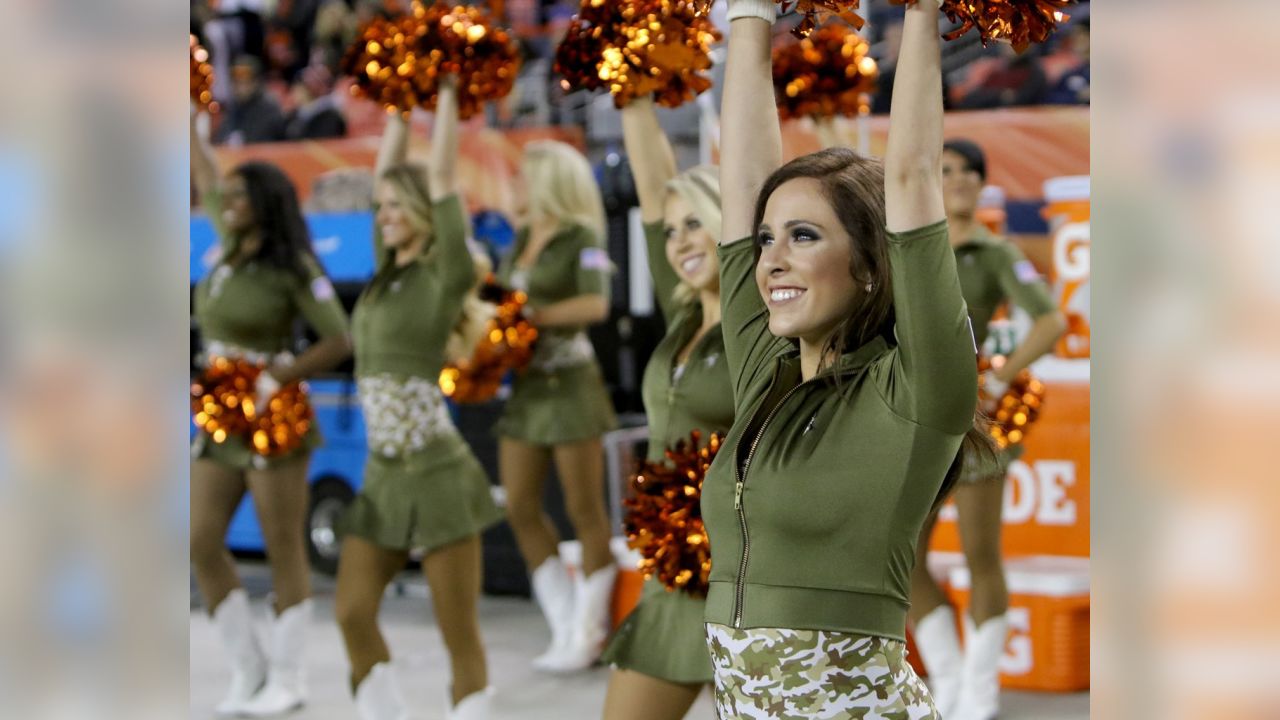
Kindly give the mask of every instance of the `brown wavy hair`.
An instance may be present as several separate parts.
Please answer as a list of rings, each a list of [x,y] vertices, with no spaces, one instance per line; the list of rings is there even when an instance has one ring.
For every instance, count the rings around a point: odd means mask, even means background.
[[[790,180],[808,178],[818,182],[825,197],[851,239],[850,275],[854,278],[857,295],[854,309],[825,342],[821,354],[823,366],[881,336],[893,345],[895,320],[886,223],[884,166],[880,160],[862,156],[848,148],[833,147],[793,159],[771,174],[761,189],[754,208],[753,229],[761,227],[768,200],[779,187]],[[936,500],[937,505],[943,502],[958,480],[967,462],[982,467],[995,462],[995,446],[988,432],[989,422],[979,409],[945,478]],[[760,243],[755,243],[757,262],[760,255]]]

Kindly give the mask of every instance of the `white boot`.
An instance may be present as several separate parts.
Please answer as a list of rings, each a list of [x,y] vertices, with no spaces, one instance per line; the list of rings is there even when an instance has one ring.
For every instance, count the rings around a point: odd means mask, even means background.
[[[250,717],[270,717],[290,712],[299,708],[305,703],[305,680],[303,668],[305,641],[312,612],[313,602],[309,598],[288,608],[269,624],[268,677],[266,686],[242,709],[242,715]]]
[[[573,623],[573,634],[566,650],[550,659],[548,668],[555,673],[571,673],[586,669],[596,662],[603,649],[604,642],[608,635],[612,595],[617,572],[617,565],[610,564],[575,583],[575,603]]]
[[[493,688],[487,687],[482,690],[469,694],[447,711],[446,720],[489,720],[491,711]]]
[[[355,699],[359,720],[411,720],[392,667],[389,663],[383,662],[375,665],[358,686]]]
[[[953,715],[963,676],[964,660],[960,646],[952,607],[945,603],[936,608],[915,624],[913,636],[914,640],[928,673],[928,683],[937,709],[944,720],[949,720]]]
[[[1007,636],[1008,623],[1004,615],[991,618],[976,628],[972,619],[966,612],[964,618],[966,632],[963,677],[954,720],[991,720],[998,716],[1000,687],[998,663],[1003,654]]]
[[[267,669],[266,659],[254,633],[250,606],[247,594],[242,588],[236,588],[229,593],[215,610],[212,619],[231,662],[232,670],[231,684],[225,697],[215,708],[219,716],[236,716],[244,706],[263,686],[266,681]]]
[[[536,669],[548,670],[552,659],[564,653],[570,644],[573,632],[574,602],[574,589],[573,584],[563,563],[558,555],[551,555],[532,574],[532,585],[535,598],[545,617],[552,631],[552,643],[546,651],[531,662]]]

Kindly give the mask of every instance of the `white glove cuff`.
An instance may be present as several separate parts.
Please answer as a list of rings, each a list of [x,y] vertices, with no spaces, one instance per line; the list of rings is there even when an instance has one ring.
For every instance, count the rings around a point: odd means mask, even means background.
[[[777,9],[775,0],[729,0],[727,15],[729,21],[742,17],[757,17],[763,19],[772,24],[776,21]]]
[[[997,400],[1002,397],[1008,390],[1011,384],[998,379],[992,371],[985,374],[984,383],[984,389],[988,396]]]

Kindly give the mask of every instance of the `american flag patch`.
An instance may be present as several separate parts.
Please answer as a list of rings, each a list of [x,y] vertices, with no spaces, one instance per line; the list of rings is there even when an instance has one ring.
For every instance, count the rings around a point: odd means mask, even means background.
[[[608,254],[604,249],[595,247],[589,247],[581,250],[579,260],[580,267],[584,269],[603,271],[609,271],[611,264]]]
[[[333,299],[336,295],[334,287],[327,277],[321,276],[313,279],[310,286],[313,297],[319,301],[327,301]]]
[[[1026,284],[1038,281],[1042,278],[1034,265],[1028,260],[1024,260],[1017,262],[1014,266],[1014,274],[1021,283]]]

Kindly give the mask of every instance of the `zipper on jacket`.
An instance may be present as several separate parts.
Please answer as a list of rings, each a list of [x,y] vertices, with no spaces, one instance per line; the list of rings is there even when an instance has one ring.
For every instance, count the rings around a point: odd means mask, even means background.
[[[742,537],[743,550],[735,590],[734,618],[733,622],[735,629],[740,629],[742,620],[745,588],[745,578],[750,548],[748,527],[742,502],[745,479],[755,452],[765,431],[778,411],[792,395],[805,383],[801,382],[786,392],[770,411],[753,440],[747,456],[739,469],[735,461],[735,494],[734,505],[738,515]]]

